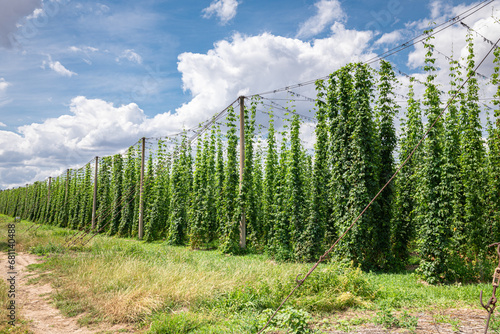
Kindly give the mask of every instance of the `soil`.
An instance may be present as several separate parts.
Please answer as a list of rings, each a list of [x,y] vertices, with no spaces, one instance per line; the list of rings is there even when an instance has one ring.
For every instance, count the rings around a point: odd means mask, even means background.
[[[418,324],[414,332],[404,328],[385,328],[380,325],[376,325],[372,323],[367,323],[349,328],[340,328],[339,324],[343,322],[348,323],[357,318],[365,318],[373,319],[375,312],[366,312],[360,311],[352,312],[348,312],[329,322],[339,330],[322,329],[324,333],[334,334],[347,333],[369,334],[394,333],[416,333],[420,334],[435,333],[463,333],[471,334],[484,333],[485,323],[487,314],[485,310],[458,309],[436,310],[429,309],[424,312],[407,312],[412,316],[417,317]],[[487,333],[499,333],[490,329]]]
[[[17,316],[28,322],[31,331],[35,334],[83,334],[106,333],[132,333],[133,329],[118,325],[108,326],[101,324],[94,328],[83,327],[78,324],[77,317],[66,317],[56,308],[52,305],[52,297],[53,289],[50,284],[28,283],[28,280],[39,276],[33,272],[30,272],[26,267],[31,264],[38,263],[42,261],[41,257],[26,253],[17,253],[15,261],[16,281],[16,294]],[[8,279],[7,253],[0,253],[0,276],[5,279]]]

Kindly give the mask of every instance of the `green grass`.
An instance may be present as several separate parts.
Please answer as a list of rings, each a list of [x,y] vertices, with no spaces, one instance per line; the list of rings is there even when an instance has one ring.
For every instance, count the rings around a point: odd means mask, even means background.
[[[22,233],[31,223],[21,222],[16,225],[18,249],[45,256],[45,263],[31,266],[32,270],[43,273],[39,281],[51,282],[56,291],[53,296],[55,304],[67,316],[80,315],[79,322],[85,326],[100,322],[117,323],[131,323],[145,333],[256,333],[270,309],[274,309],[296,284],[295,277],[308,271],[311,264],[277,263],[263,255],[227,256],[215,251],[193,251],[185,247],[168,246],[163,243],[146,243],[128,239],[97,236],[85,247],[64,248],[65,239],[74,232],[51,226],[45,226]],[[280,326],[287,328],[287,313],[300,315],[309,312],[319,332],[336,327],[353,328],[367,322],[377,323],[377,312],[379,321],[387,326],[392,319],[401,328],[413,328],[413,318],[404,315],[404,310],[418,311],[433,308],[478,308],[477,300],[481,289],[490,294],[491,286],[487,284],[428,286],[413,273],[385,274],[365,273],[349,266],[330,263],[321,265],[297,291],[286,305],[292,308],[280,315],[279,319],[284,319]],[[332,320],[332,316],[348,309],[366,310],[372,317],[360,317],[349,320],[342,319]],[[7,216],[0,216],[0,232],[5,236]]]
[[[467,284],[463,285],[459,284],[445,285],[429,285],[422,281],[416,274],[407,272],[400,274],[367,274],[367,279],[374,284],[379,287],[379,289],[375,303],[379,308],[408,309],[428,309],[429,307],[438,308],[454,308],[469,307],[478,308],[478,301],[480,290],[484,291],[486,295],[490,294],[492,289],[491,284]]]

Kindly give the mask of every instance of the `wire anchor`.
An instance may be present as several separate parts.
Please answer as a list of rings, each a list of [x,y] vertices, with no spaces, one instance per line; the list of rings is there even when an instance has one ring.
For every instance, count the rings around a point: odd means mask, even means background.
[[[500,281],[500,242],[498,242],[488,246],[488,247],[497,246],[497,254],[499,258],[499,263],[493,274],[492,285],[493,286],[492,295],[488,302],[484,305],[482,298],[483,292],[481,289],[480,296],[480,302],[482,306],[488,313],[485,329],[484,333],[487,334],[488,329],[491,316],[493,313],[496,306],[497,299],[496,296],[496,289],[498,288]]]

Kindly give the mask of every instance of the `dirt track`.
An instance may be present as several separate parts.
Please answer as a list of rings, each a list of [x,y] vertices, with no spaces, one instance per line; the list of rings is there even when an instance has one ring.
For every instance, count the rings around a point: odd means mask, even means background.
[[[31,264],[41,262],[41,258],[35,255],[24,253],[17,253],[16,258],[15,271],[17,272],[16,279],[16,296],[15,300],[18,307],[17,312],[25,320],[29,321],[29,326],[32,332],[36,334],[86,334],[101,333],[104,331],[108,333],[124,329],[120,326],[114,326],[111,328],[104,328],[102,327],[90,329],[86,327],[80,327],[77,322],[77,318],[71,318],[63,316],[59,310],[55,308],[51,302],[51,295],[53,290],[50,284],[28,284],[28,279],[38,277],[33,272],[29,272],[26,267]],[[0,274],[3,279],[7,279],[8,266],[6,253],[0,253]]]
[[[414,333],[422,334],[435,333],[440,333],[444,334],[453,333],[473,334],[484,333],[486,314],[485,310],[455,309],[450,309],[446,310],[429,310],[425,312],[409,312],[413,316],[418,317],[418,325]],[[411,331],[402,328],[394,329],[385,329],[378,325],[367,323],[349,331],[347,333],[368,334],[397,333],[411,333]],[[366,316],[363,312],[358,311],[351,315],[347,315],[342,319],[348,319],[353,317]],[[333,330],[325,330],[323,332],[335,334],[346,333],[345,331]],[[490,329],[487,333],[498,333]]]

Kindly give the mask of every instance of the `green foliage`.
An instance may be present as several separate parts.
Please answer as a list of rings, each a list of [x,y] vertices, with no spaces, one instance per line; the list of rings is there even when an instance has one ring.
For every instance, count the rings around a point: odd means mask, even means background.
[[[291,227],[289,223],[289,216],[287,210],[288,199],[289,197],[287,179],[288,159],[289,151],[287,147],[287,141],[284,133],[282,133],[283,137],[279,157],[277,178],[275,184],[276,189],[275,198],[275,210],[274,223],[272,229],[272,234],[269,247],[269,251],[270,255],[279,261],[289,261],[294,258],[292,248],[291,231]]]
[[[268,240],[274,235],[274,226],[276,222],[277,215],[276,200],[276,188],[278,180],[277,170],[278,166],[278,156],[276,150],[276,144],[274,124],[273,113],[270,112],[269,126],[267,138],[267,153],[265,161],[264,182],[263,214],[264,218],[263,226],[264,232],[264,240]],[[273,245],[269,240],[266,246],[267,251],[272,254],[273,252]]]
[[[478,257],[484,254],[488,240],[483,236],[487,233],[484,223],[484,215],[483,211],[484,203],[484,194],[486,190],[484,181],[486,180],[485,167],[485,152],[482,139],[481,126],[479,116],[480,111],[478,93],[479,89],[477,81],[474,71],[475,64],[472,37],[470,31],[467,37],[468,48],[467,65],[467,91],[461,104],[460,113],[460,143],[459,172],[461,183],[461,191],[463,207],[463,222],[456,230],[462,232],[457,235],[458,243],[463,244],[467,244],[467,248],[471,249],[475,256]]]
[[[111,219],[111,224],[109,230],[109,235],[115,235],[118,231],[121,219],[122,207],[122,195],[123,187],[122,189],[123,175],[122,173],[123,169],[123,160],[121,154],[117,154],[113,156],[113,171],[112,182],[113,186],[112,207],[113,209]]]
[[[179,313],[166,313],[156,316],[153,320],[150,328],[147,333],[156,334],[181,334],[188,333],[200,327],[202,323],[200,320],[191,314],[186,312]]]
[[[42,256],[51,254],[56,253],[63,253],[65,250],[65,248],[58,244],[55,244],[51,242],[47,243],[49,244],[39,244],[30,248],[29,251],[30,253],[38,255],[42,255]]]
[[[170,157],[166,155],[164,143],[161,139],[158,143],[158,155],[156,167],[156,174],[153,182],[152,197],[152,207],[146,223],[144,239],[147,241],[153,241],[164,235],[169,214],[170,196],[169,188],[170,174]]]
[[[100,163],[98,171],[97,205],[96,217],[97,215],[96,228],[98,230],[107,227],[109,228],[109,226],[111,219],[109,212],[111,210],[112,192],[111,179],[112,157],[105,157],[100,159]]]
[[[221,231],[221,237],[220,250],[224,253],[235,254],[240,252],[239,243],[239,238],[240,206],[238,199],[239,177],[238,171],[237,150],[238,138],[236,134],[236,116],[233,108],[231,106],[228,111],[227,120],[228,131],[227,132],[227,159],[225,167],[224,176],[223,199],[224,197],[223,224]]]
[[[135,212],[135,203],[134,199],[138,193],[139,177],[137,174],[136,159],[136,149],[132,146],[128,149],[127,154],[123,178],[123,206],[120,224],[118,228],[118,234],[121,236],[129,236],[131,235]]]
[[[304,186],[304,174],[302,168],[304,164],[302,151],[303,151],[299,136],[300,124],[300,119],[298,115],[292,111],[293,114],[291,123],[289,160],[287,163],[286,186],[286,202],[283,208],[283,216],[287,216],[288,224],[291,229],[291,242],[293,245],[294,259],[303,259],[305,254],[304,243],[306,240],[304,225],[304,221],[307,205]]]
[[[310,262],[316,260],[321,254],[323,250],[322,243],[324,237],[326,224],[330,215],[330,208],[328,205],[328,183],[330,172],[328,166],[328,134],[327,111],[327,104],[322,100],[326,97],[324,81],[317,81],[316,86],[318,93],[316,104],[317,108],[316,117],[318,122],[316,128],[316,134],[315,155],[312,179],[311,181],[312,195],[310,203],[309,214],[306,218],[306,224],[301,242],[302,251],[299,255],[299,259]]]
[[[415,194],[417,193],[418,186],[419,168],[421,164],[421,150],[415,152],[413,156],[400,171],[395,181],[396,193],[394,203],[394,207],[391,238],[392,240],[392,253],[396,261],[395,266],[403,267],[409,258],[409,246],[416,233],[417,213],[418,205]],[[422,125],[420,105],[419,101],[414,98],[413,80],[411,80],[408,94],[409,98],[405,116],[401,121],[401,132],[399,156],[400,164],[404,162],[410,155],[422,136]]]
[[[312,319],[311,315],[305,311],[300,309],[296,309],[290,306],[286,306],[278,312],[264,332],[264,333],[268,333],[284,329],[289,333],[294,334],[300,334],[313,333],[308,324]],[[271,309],[265,309],[261,314],[259,324],[261,329],[266,323],[268,319],[275,311]]]
[[[385,329],[396,328],[405,328],[411,330],[412,334],[416,330],[418,323],[418,318],[409,314],[405,310],[400,316],[394,315],[389,309],[385,309],[378,312],[374,318],[374,323],[382,325]]]
[[[370,104],[372,93],[371,75],[366,65],[359,65],[355,67],[353,91],[349,126],[351,137],[348,142],[349,166],[344,177],[347,179],[349,185],[348,189],[347,205],[344,223],[338,227],[339,232],[345,231],[362,211],[376,193],[378,189],[378,151],[375,125]],[[372,268],[377,266],[377,257],[373,245],[377,240],[380,231],[375,220],[374,212],[378,211],[378,206],[375,202],[373,208],[364,214],[346,237],[341,245],[342,252],[349,259],[360,264],[365,268]]]
[[[394,153],[397,141],[394,119],[398,112],[399,107],[395,101],[394,86],[397,82],[392,66],[389,62],[382,60],[380,64],[378,90],[378,99],[375,106],[377,119],[379,148],[380,165],[378,169],[379,188],[382,188],[390,179],[394,172]],[[375,219],[374,243],[373,247],[375,250],[372,261],[377,267],[387,269],[391,266],[390,260],[391,254],[391,247],[390,243],[391,235],[391,226],[394,208],[393,204],[395,191],[393,182],[390,182],[378,199],[379,211]]]
[[[255,170],[254,163],[255,122],[257,101],[253,99],[250,109],[246,108],[244,119],[245,119],[244,138],[245,145],[244,158],[243,179],[241,184],[241,188],[239,201],[246,220],[246,233],[248,241],[250,241],[250,248],[258,246],[262,233],[261,221],[259,219],[258,210],[256,206],[258,195],[255,190],[254,177]]]
[[[185,135],[177,152],[177,157],[174,157],[173,168],[171,179],[171,191],[170,212],[168,222],[168,229],[166,241],[172,245],[182,245],[187,241],[188,219],[189,197],[191,193],[192,181],[192,164],[190,144]]]
[[[424,142],[424,154],[420,180],[421,184],[419,203],[420,224],[419,229],[419,248],[422,259],[418,270],[429,283],[438,283],[446,280],[447,256],[451,232],[451,227],[447,225],[441,214],[445,206],[442,189],[444,185],[442,180],[443,158],[443,143],[442,139],[443,129],[442,119],[438,119],[441,112],[440,101],[440,92],[434,82],[436,69],[433,54],[432,35],[426,39],[425,46],[427,50],[424,69],[427,73],[426,88],[424,99],[425,113],[428,119],[428,129],[433,125]]]
[[[496,107],[494,114],[494,124],[490,124],[488,128],[488,160],[487,164],[488,168],[487,207],[488,212],[487,219],[487,224],[490,228],[491,242],[496,242],[497,238],[500,237],[500,108],[499,110],[500,102],[500,50],[495,48],[494,55],[494,72],[492,75],[492,84],[497,85],[497,89],[494,95],[495,99],[492,101]]]

